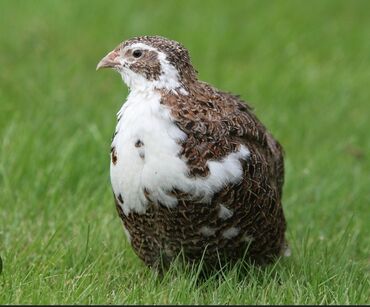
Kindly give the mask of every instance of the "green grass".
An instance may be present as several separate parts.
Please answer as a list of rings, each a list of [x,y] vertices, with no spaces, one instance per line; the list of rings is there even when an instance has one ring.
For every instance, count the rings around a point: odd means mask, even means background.
[[[10,1],[0,0],[0,254],[4,264],[0,278],[0,304],[126,303],[283,304],[369,304],[370,190],[370,38],[370,1],[114,1]],[[257,115],[281,142],[286,150],[286,179],[283,202],[288,224],[287,236],[292,247],[292,256],[264,269],[251,267],[243,276],[238,267],[222,272],[223,278],[212,277],[197,282],[197,270],[174,268],[161,280],[136,257],[126,240],[114,207],[109,179],[109,159],[110,139],[115,126],[115,115],[127,93],[118,75],[110,71],[95,72],[96,65],[103,55],[125,39],[142,34],[159,34],[181,41],[189,50],[200,77],[222,89],[238,93],[254,107]]]

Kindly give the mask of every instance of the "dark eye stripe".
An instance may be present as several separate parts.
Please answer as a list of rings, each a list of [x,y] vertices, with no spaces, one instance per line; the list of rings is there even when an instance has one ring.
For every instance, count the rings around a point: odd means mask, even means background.
[[[134,50],[132,54],[135,58],[139,58],[142,54],[142,51],[138,49]]]

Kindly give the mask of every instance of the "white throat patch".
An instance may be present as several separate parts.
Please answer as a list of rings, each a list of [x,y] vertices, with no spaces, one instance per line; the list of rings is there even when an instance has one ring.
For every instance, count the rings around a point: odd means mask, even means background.
[[[188,176],[189,170],[185,161],[178,156],[181,149],[179,142],[187,137],[172,121],[169,109],[160,103],[161,95],[155,91],[141,91],[135,90],[130,92],[127,100],[118,113],[119,121],[116,128],[117,133],[114,138],[112,144],[117,154],[116,164],[111,163],[110,171],[112,187],[117,198],[120,193],[123,200],[122,208],[125,215],[131,212],[144,213],[148,202],[144,194],[144,190],[148,191],[152,201],[168,207],[173,207],[177,205],[177,199],[167,193],[175,188],[205,202],[210,201],[214,194],[222,189],[226,184],[240,182],[243,172],[240,159],[247,159],[250,154],[248,149],[242,145],[239,151],[230,154],[220,161],[208,161],[210,173],[206,178],[192,178]]]

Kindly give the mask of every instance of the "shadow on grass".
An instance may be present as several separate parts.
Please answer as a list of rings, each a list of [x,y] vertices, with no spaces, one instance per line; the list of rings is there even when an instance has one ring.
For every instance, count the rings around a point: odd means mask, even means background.
[[[279,283],[279,278],[278,269],[281,265],[282,257],[276,257],[269,263],[261,264],[254,261],[249,257],[246,250],[243,257],[235,261],[229,261],[226,259],[221,259],[218,254],[218,263],[212,265],[204,261],[204,252],[202,257],[200,260],[191,262],[185,258],[183,251],[176,257],[167,268],[162,262],[160,269],[155,269],[154,272],[159,283],[168,284],[175,278],[184,278],[191,281],[192,284],[198,288],[202,287],[214,282],[227,282],[231,279],[239,283],[251,280],[262,283],[268,280],[275,280]]]

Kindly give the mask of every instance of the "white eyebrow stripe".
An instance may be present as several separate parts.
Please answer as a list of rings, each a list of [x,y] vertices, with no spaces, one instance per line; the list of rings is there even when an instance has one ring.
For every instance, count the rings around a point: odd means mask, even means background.
[[[147,45],[143,43],[136,43],[131,45],[130,45],[125,48],[125,49],[128,48],[138,48],[146,50],[155,51],[159,52],[159,50],[151,46]]]

